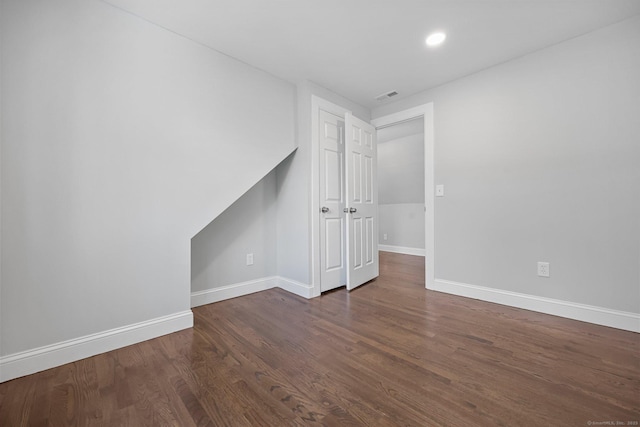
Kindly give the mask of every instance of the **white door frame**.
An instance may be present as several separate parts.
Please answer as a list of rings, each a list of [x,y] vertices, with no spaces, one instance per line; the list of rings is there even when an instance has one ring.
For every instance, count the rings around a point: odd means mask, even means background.
[[[311,233],[310,244],[311,248],[310,252],[311,278],[311,298],[320,296],[321,292],[320,285],[320,260],[319,253],[320,231],[319,178],[319,111],[323,110],[343,118],[350,110],[328,101],[313,94],[311,100],[311,177],[310,184],[311,206],[310,225]]]
[[[434,134],[433,103],[428,103],[413,108],[395,113],[372,120],[371,122],[377,129],[416,118],[423,117],[424,121],[424,144],[425,166],[425,287],[433,290],[435,283],[435,209],[434,205],[435,201],[434,146]]]

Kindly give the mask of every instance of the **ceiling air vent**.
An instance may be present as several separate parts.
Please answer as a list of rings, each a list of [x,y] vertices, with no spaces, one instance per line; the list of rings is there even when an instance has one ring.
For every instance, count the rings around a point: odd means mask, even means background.
[[[398,95],[398,92],[396,91],[391,91],[380,95],[374,98],[378,101],[382,101],[392,97]]]

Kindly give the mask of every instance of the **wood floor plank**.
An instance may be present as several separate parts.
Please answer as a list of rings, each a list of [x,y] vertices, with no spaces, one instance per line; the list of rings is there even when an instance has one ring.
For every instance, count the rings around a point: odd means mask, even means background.
[[[489,426],[586,425],[590,422],[619,422],[629,426],[640,420],[640,335],[633,333],[424,290],[424,258],[382,252],[379,278],[349,293],[343,287],[310,301],[277,288],[193,309],[194,328],[0,384],[0,426],[298,426]]]

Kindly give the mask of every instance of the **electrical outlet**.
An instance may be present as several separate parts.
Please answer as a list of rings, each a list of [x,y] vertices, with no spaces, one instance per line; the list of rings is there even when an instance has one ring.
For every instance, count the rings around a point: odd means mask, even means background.
[[[251,253],[246,255],[246,265],[249,266],[254,264],[254,262],[253,253]]]
[[[383,236],[383,240],[386,241],[388,237],[386,233],[384,233]]]
[[[540,277],[550,277],[550,266],[548,262],[538,262],[537,265],[537,275]]]

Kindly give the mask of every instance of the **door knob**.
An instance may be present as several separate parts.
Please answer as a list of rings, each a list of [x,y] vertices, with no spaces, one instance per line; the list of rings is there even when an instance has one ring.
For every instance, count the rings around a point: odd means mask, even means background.
[[[353,208],[349,208],[349,212],[352,213],[356,213],[357,211],[357,209],[352,207]]]
[[[323,213],[327,213],[331,210],[327,207],[325,206],[321,208],[321,212]]]

